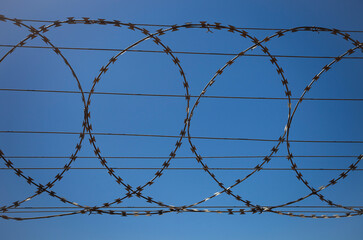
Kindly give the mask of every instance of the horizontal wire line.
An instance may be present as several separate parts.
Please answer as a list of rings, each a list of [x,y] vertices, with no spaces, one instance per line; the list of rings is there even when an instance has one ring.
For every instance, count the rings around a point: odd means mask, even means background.
[[[97,132],[93,132],[92,135],[113,136],[123,136],[146,137],[170,138],[180,138],[180,135],[173,135],[151,134],[145,134],[123,133],[115,133]],[[196,137],[192,137],[192,139],[215,140],[224,140],[243,141],[247,141],[270,142],[277,142],[280,140],[270,139],[249,138],[221,137],[199,137],[201,136]],[[0,133],[4,133],[27,134],[54,134],[75,135],[79,135],[81,132],[58,131],[29,131],[7,130],[0,130]],[[289,140],[289,142],[302,143],[349,143],[353,144],[357,143],[361,144],[363,141],[349,140]],[[87,134],[89,133],[84,133]]]
[[[297,170],[304,171],[345,171],[350,169],[334,168],[296,168]],[[112,167],[113,170],[160,170],[160,168],[156,167],[142,167],[138,168],[132,167]],[[61,170],[65,168],[53,167],[18,167],[15,169],[26,170]],[[218,168],[208,167],[208,170],[224,170],[228,171],[233,170],[257,170],[254,168]],[[104,170],[107,168],[95,167],[73,167],[75,168],[70,168],[70,170]],[[198,168],[176,167],[172,168],[166,168],[163,170],[204,170],[204,168]],[[260,170],[283,171],[291,171],[294,169],[288,168],[261,168]],[[0,168],[0,170],[12,170],[14,169],[8,168]],[[362,171],[363,169],[354,169],[354,171]]]
[[[287,30],[290,28],[272,28],[254,27],[236,27],[236,29],[252,30],[263,31],[272,31]],[[141,26],[160,27],[171,27],[174,25],[168,24],[159,24],[141,23],[132,23],[133,25],[137,26]],[[29,22],[46,23],[54,23],[54,21],[50,20],[29,19],[28,19],[17,19],[17,20],[25,22]],[[363,30],[342,30],[340,31],[347,32],[352,32],[359,33],[363,33]]]
[[[135,96],[158,97],[168,97],[185,98],[185,95],[177,94],[162,94],[140,93],[130,93],[108,92],[94,92],[91,94],[108,95],[131,96]],[[30,89],[15,89],[1,88],[0,91],[23,92],[47,93],[56,93],[77,94],[81,94],[81,91],[61,90],[52,90]],[[203,98],[226,99],[232,99],[255,100],[288,100],[288,98],[282,97],[257,97],[235,96],[206,96],[204,95],[200,97]],[[303,98],[304,100],[319,101],[363,101],[363,98]],[[194,95],[188,97],[194,98],[198,98],[199,96]],[[298,100],[301,98],[289,98],[292,100]],[[84,94],[88,94],[90,92],[83,92]]]
[[[114,159],[168,159],[171,157],[153,156],[106,156],[103,158]],[[52,159],[68,159],[71,157],[67,156],[6,156],[6,158],[11,159],[41,159],[45,158]],[[203,156],[203,159],[238,159],[259,158],[263,158],[267,156],[262,155],[258,156],[246,155],[244,156]],[[355,158],[359,156],[345,156],[331,155],[327,156],[321,155],[301,155],[295,156],[294,154],[294,158]],[[193,156],[181,156],[179,157],[177,156],[172,159],[194,159],[197,157]],[[98,159],[98,157],[92,156],[79,156],[76,158],[81,159]],[[271,158],[285,158],[288,156],[271,156]]]
[[[111,207],[107,207],[101,206],[100,209],[130,209],[134,208],[145,209],[169,209],[168,207],[158,206],[119,206],[115,207],[115,206]],[[72,206],[64,207],[60,207],[54,206],[56,207],[40,206],[35,206],[33,207],[18,207],[15,209],[83,209],[83,208]],[[341,207],[335,206],[320,206],[316,205],[308,206],[303,206],[298,205],[294,206],[283,206],[279,208],[325,208],[330,209],[339,208]],[[251,207],[243,206],[237,206],[231,205],[233,206],[228,206],[222,205],[224,206],[193,206],[193,208],[197,208],[201,209],[206,208],[249,208]],[[353,208],[363,208],[363,206],[348,206],[346,207]],[[270,206],[263,206],[266,207],[272,207]]]
[[[204,55],[225,56],[235,56],[239,53],[214,52],[208,52],[186,51],[172,51],[173,54],[177,54],[200,55]],[[105,48],[83,47],[57,47],[58,49],[65,50],[75,50],[98,51],[116,51],[118,52],[125,51],[125,49],[113,48]],[[272,57],[281,58],[292,58],[313,59],[334,59],[337,57],[331,56],[322,56],[300,55],[282,55],[276,54],[278,55],[271,55]],[[52,47],[31,45],[25,46],[20,46],[8,44],[0,44],[0,47],[15,47],[15,46],[23,48],[40,49],[53,49]],[[156,50],[128,49],[127,52],[150,53],[161,53],[165,54],[165,52]],[[255,57],[270,57],[269,55],[259,54],[244,54],[244,56]],[[354,59],[359,60],[363,59],[363,57],[349,57],[349,56],[342,59]]]
[[[294,210],[290,211],[281,211],[279,212],[286,213],[355,213],[352,211],[339,211],[335,210],[331,211],[327,210],[323,211],[313,210]],[[35,210],[37,211],[8,211],[5,213],[61,213],[70,213],[75,211],[67,210],[54,210],[50,211],[44,210],[46,211],[39,210]],[[139,212],[143,212],[143,210],[141,209],[135,209],[137,210],[128,211],[132,213]],[[223,210],[213,210],[215,211],[223,213],[229,213],[229,211]],[[197,213],[194,211],[187,211],[184,213]],[[203,210],[200,210],[200,213],[204,213]],[[238,210],[234,213],[238,214]],[[96,212],[92,213],[95,214],[99,214]],[[116,211],[115,211],[116,213],[118,212]]]

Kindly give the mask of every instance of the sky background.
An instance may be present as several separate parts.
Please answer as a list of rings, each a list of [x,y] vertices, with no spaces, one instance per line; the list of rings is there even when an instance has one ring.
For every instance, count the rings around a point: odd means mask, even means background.
[[[117,238],[138,239],[242,239],[361,239],[363,219],[359,217],[335,219],[306,219],[281,216],[272,213],[237,215],[198,213],[171,214],[160,216],[125,217],[104,215],[79,215],[49,219],[17,222],[0,220],[0,231],[4,239],[113,239]],[[118,20],[127,23],[176,24],[204,21],[239,27],[284,28],[303,26],[316,26],[349,30],[362,30],[362,1],[183,1],[104,1],[97,3],[82,1],[1,1],[1,14],[10,18],[52,20],[63,20],[67,17]],[[192,136],[257,138],[276,139],[282,134],[287,121],[288,109],[286,100],[256,100],[202,99],[192,119],[190,130]],[[92,95],[91,118],[94,132],[179,135],[186,114],[186,101],[182,98]],[[83,120],[83,105],[80,94],[33,93],[0,91],[0,130],[80,132]],[[127,52],[117,61],[102,78],[94,91],[107,92],[170,94],[186,94],[179,70],[166,54]],[[296,113],[291,127],[290,138],[304,140],[351,140],[362,141],[363,117],[361,101],[303,101]],[[33,89],[78,91],[77,84],[68,68],[51,49],[17,49],[0,64],[0,89]],[[273,65],[264,57],[241,57],[219,77],[206,95],[265,97],[285,97],[284,89]],[[155,184],[145,190],[145,194],[171,205],[187,205],[208,197],[221,189],[208,174],[201,170],[167,170]],[[111,167],[160,167],[165,159],[107,159],[107,156],[168,156],[173,149],[176,139],[120,136],[96,136],[97,143]],[[122,27],[91,25],[67,25],[51,30],[45,34],[56,47],[125,48],[145,36],[141,33]],[[109,176],[106,170],[70,170],[52,190],[72,201],[91,206],[99,205],[124,195],[126,191]],[[281,204],[306,195],[310,192],[295,176],[292,171],[260,171],[235,188],[235,192],[254,203],[267,206]],[[192,51],[237,53],[251,46],[251,42],[236,34],[225,31],[198,29],[183,29],[163,35],[159,38],[174,51]],[[78,135],[25,134],[0,133],[0,148],[6,156],[71,156],[78,141]],[[362,60],[346,59],[336,64],[316,82],[306,97],[337,98],[363,98]],[[273,40],[266,44],[272,54],[328,56],[338,56],[352,47],[351,43],[328,33],[298,32]],[[230,56],[192,55],[174,54],[179,58],[189,84],[190,95],[198,95],[217,70],[233,57]],[[89,91],[100,68],[118,52],[61,50],[75,71],[84,91]],[[202,156],[266,155],[273,146],[273,142],[228,141],[195,139],[193,142]],[[331,59],[278,58],[292,93],[292,97],[299,97],[306,85]],[[352,206],[363,206],[362,171],[356,171],[334,186],[323,191],[324,196],[336,203]],[[37,190],[8,170],[0,170],[0,207],[29,196]],[[292,143],[291,150],[294,155],[362,155],[362,144]],[[346,168],[354,162],[355,158],[297,158],[299,168]],[[8,23],[0,22],[1,44],[16,44],[28,35],[27,30]],[[17,167],[63,167],[68,159],[11,159]],[[132,186],[144,185],[154,174],[155,170],[116,170]],[[261,159],[206,159],[205,163],[210,167],[254,167]],[[338,175],[340,171],[303,171],[305,176],[316,189]],[[70,206],[43,194],[21,206],[25,207],[54,206]],[[220,171],[213,172],[227,187],[246,175],[248,171]],[[38,182],[46,183],[56,175],[59,170],[23,170]],[[240,206],[241,202],[223,194],[200,206]],[[71,167],[100,167],[98,160],[93,158],[80,158]],[[170,167],[201,167],[194,159],[174,159]],[[282,157],[271,161],[266,168],[290,168],[289,162]],[[156,206],[132,197],[119,206]],[[176,156],[193,156],[188,142],[185,138]],[[79,157],[93,156],[93,149],[85,138]],[[145,41],[134,49],[163,50],[151,41]],[[327,205],[316,198],[310,198],[295,205]],[[273,34],[273,31],[248,31],[251,35],[261,39]],[[39,39],[33,39],[28,45],[45,46]],[[352,38],[362,41],[362,33],[351,33]],[[30,213],[15,213],[11,216],[31,217]],[[277,155],[287,155],[285,143]],[[0,57],[10,48],[0,47]],[[257,47],[250,54],[264,54]],[[362,57],[361,51],[357,51],[352,57]],[[149,27],[151,33],[158,28]],[[38,23],[27,23],[38,27]],[[0,168],[6,167],[3,161]]]

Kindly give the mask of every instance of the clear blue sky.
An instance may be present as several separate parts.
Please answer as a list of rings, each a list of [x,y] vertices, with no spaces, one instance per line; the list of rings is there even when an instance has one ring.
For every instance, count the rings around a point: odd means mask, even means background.
[[[172,214],[160,216],[125,217],[104,215],[80,215],[32,221],[0,221],[0,233],[3,239],[207,239],[242,239],[362,239],[362,217],[335,219],[306,219],[281,216],[272,213],[237,215],[198,213]],[[67,17],[118,20],[127,23],[178,24],[203,21],[245,27],[288,28],[302,26],[315,26],[348,30],[362,30],[362,1],[356,1],[179,1],[103,1],[99,3],[84,1],[2,1],[1,14],[10,18],[56,20],[63,20]],[[288,113],[287,101],[212,99],[202,99],[194,114],[190,130],[192,136],[255,138],[277,139],[283,132]],[[183,98],[171,98],[92,95],[91,118],[94,132],[178,135],[183,126],[186,103]],[[83,104],[79,94],[30,93],[0,91],[0,130],[68,131],[81,132]],[[95,90],[105,92],[175,94],[185,94],[178,68],[166,54],[129,52],[120,57],[101,80]],[[304,140],[351,140],[362,141],[363,127],[362,102],[304,101],[297,111],[291,129],[290,138]],[[18,49],[0,64],[0,88],[62,90],[78,91],[77,85],[66,65],[53,51],[45,49]],[[285,93],[274,66],[264,57],[242,57],[219,77],[206,95],[266,97],[284,97]],[[143,192],[170,205],[188,205],[210,196],[221,189],[205,171],[167,170],[157,182]],[[256,204],[267,206],[281,204],[306,195],[310,192],[295,176],[292,171],[260,171],[234,189],[236,193]],[[104,170],[70,170],[53,189],[61,196],[84,205],[101,205],[126,194]],[[139,32],[108,26],[67,25],[50,31],[45,34],[56,47],[124,48],[145,36]],[[193,51],[237,53],[249,47],[252,43],[238,35],[223,31],[208,32],[204,29],[184,29],[160,36],[161,40],[174,51]],[[79,136],[64,135],[0,133],[0,148],[6,156],[70,156]],[[363,98],[362,60],[346,59],[336,64],[316,82],[306,97],[339,98]],[[351,43],[328,33],[301,32],[287,35],[266,44],[272,54],[338,56],[352,47]],[[176,139],[120,136],[95,136],[103,156],[167,156],[173,150]],[[229,56],[192,55],[176,54],[186,74],[191,95],[198,95],[216,71],[233,57]],[[209,156],[266,155],[273,146],[272,142],[227,141],[215,140],[193,140],[200,154]],[[330,59],[309,59],[279,58],[279,64],[284,70],[293,97],[299,97],[305,87]],[[88,91],[100,68],[117,52],[61,50],[78,75],[84,91]],[[323,191],[324,196],[339,204],[354,206],[363,206],[362,171],[355,171],[335,186]],[[0,170],[0,207],[29,196],[37,190],[9,170]],[[292,143],[291,150],[294,155],[362,155],[362,144]],[[296,159],[299,168],[346,168],[353,162],[353,158],[306,158]],[[16,44],[28,34],[25,28],[19,28],[10,23],[0,22],[1,44]],[[17,167],[63,167],[67,159],[12,159]],[[254,167],[261,159],[205,159],[209,167]],[[147,182],[156,171],[119,170],[116,172],[134,187]],[[112,167],[160,167],[164,160],[141,160],[107,159]],[[332,179],[337,177],[338,171],[303,171],[304,175],[315,189]],[[246,175],[248,171],[219,171],[213,172],[227,187]],[[69,206],[43,194],[26,203],[21,207],[58,206]],[[23,170],[39,182],[46,183],[56,175],[58,170]],[[201,206],[238,206],[242,203],[222,194]],[[201,167],[194,159],[174,159],[170,167]],[[72,167],[101,167],[97,159],[77,159]],[[281,157],[270,162],[267,168],[290,168],[290,163]],[[119,206],[153,206],[140,199],[130,198]],[[176,156],[193,156],[188,142],[185,138]],[[79,156],[93,156],[93,149],[86,138]],[[138,45],[135,49],[161,50],[151,40]],[[316,198],[310,198],[295,205],[327,205]],[[271,35],[273,31],[249,31],[260,40]],[[362,42],[363,33],[351,33],[352,38]],[[27,44],[44,46],[38,38]],[[0,47],[0,56],[4,55],[10,48]],[[286,145],[282,145],[278,155],[286,154]],[[257,47],[250,54],[264,54]],[[352,57],[362,57],[361,51],[357,51]],[[28,212],[11,216],[32,216]],[[151,33],[158,28],[149,27]]]

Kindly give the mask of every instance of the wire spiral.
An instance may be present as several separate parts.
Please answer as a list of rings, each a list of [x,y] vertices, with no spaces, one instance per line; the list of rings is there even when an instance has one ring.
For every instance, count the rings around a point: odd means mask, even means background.
[[[12,209],[16,209],[24,203],[44,193],[63,202],[74,206],[78,209],[73,212],[34,217],[12,217],[4,214],[0,216],[4,219],[22,220],[41,219],[89,213],[104,214],[126,216],[131,215],[135,216],[142,215],[160,215],[173,212],[179,213],[183,212],[224,213],[231,215],[237,214],[269,212],[288,216],[308,218],[334,218],[358,216],[363,214],[362,209],[336,203],[326,198],[321,192],[343,179],[351,172],[355,170],[362,159],[363,155],[357,156],[355,162],[325,185],[317,189],[312,187],[298,168],[293,155],[289,137],[291,124],[297,110],[316,81],[334,65],[342,59],[352,54],[358,49],[363,49],[363,44],[356,40],[352,39],[348,33],[344,33],[336,29],[306,26],[280,30],[272,35],[259,40],[244,30],[230,25],[226,26],[219,23],[210,24],[206,22],[202,22],[195,24],[173,25],[164,29],[160,29],[153,33],[132,23],[123,23],[117,20],[109,21],[102,19],[93,20],[89,18],[75,19],[71,17],[63,21],[55,21],[47,25],[43,25],[37,29],[31,26],[24,24],[22,20],[8,18],[0,14],[0,21],[8,21],[13,23],[17,26],[26,28],[31,32],[28,36],[13,47],[0,59],[0,63],[17,48],[25,46],[28,41],[38,37],[62,59],[73,75],[79,89],[84,107],[84,117],[82,123],[82,130],[79,136],[79,140],[68,162],[60,172],[56,174],[52,180],[45,184],[38,183],[34,178],[27,176],[6,157],[4,152],[0,150],[0,156],[8,168],[31,185],[37,188],[34,194],[22,200],[16,201],[10,205],[0,207],[1,211],[5,213]],[[157,46],[161,47],[163,52],[170,57],[180,74],[185,93],[186,107],[186,113],[181,130],[174,147],[170,153],[169,157],[155,173],[153,177],[145,183],[136,187],[129,184],[122,177],[115,173],[115,168],[110,167],[100,148],[96,143],[96,137],[92,130],[90,106],[92,97],[98,84],[109,69],[123,54],[143,42],[151,38]],[[270,59],[271,64],[275,67],[285,93],[288,107],[288,115],[283,133],[276,140],[276,144],[267,155],[261,158],[262,162],[254,167],[252,171],[242,178],[236,179],[233,185],[226,187],[224,183],[216,177],[212,170],[204,161],[202,155],[193,142],[190,129],[192,118],[202,98],[224,72],[238,59],[257,47]],[[105,65],[100,68],[99,73],[95,78],[87,98],[73,68],[61,52],[44,34],[52,29],[71,24],[106,25],[118,27],[125,27],[132,31],[139,31],[144,37],[116,54]],[[196,29],[215,30],[221,30],[236,34],[251,41],[253,45],[237,54],[218,70],[204,88],[192,106],[190,104],[191,96],[189,92],[189,85],[180,61],[173,53],[170,47],[163,44],[159,36],[181,30]],[[353,47],[336,57],[319,72],[305,88],[294,108],[292,108],[291,97],[291,91],[288,86],[288,82],[284,75],[284,71],[276,59],[263,44],[286,35],[302,31],[330,33],[352,43]],[[162,202],[151,196],[145,195],[144,191],[163,175],[164,171],[168,169],[182,143],[184,137],[188,138],[191,151],[203,170],[220,186],[221,190],[210,196],[193,203],[177,206]],[[56,183],[62,180],[76,160],[86,134],[89,134],[89,142],[94,150],[95,157],[99,159],[101,165],[116,182],[128,192],[123,196],[101,205],[92,207],[66,199],[52,190]],[[311,192],[307,195],[285,203],[273,206],[261,206],[233,192],[233,188],[237,186],[253,175],[261,171],[271,160],[279,150],[283,142],[286,142],[288,157],[292,169],[296,174],[297,179],[303,183]],[[285,211],[280,209],[308,198],[314,195],[321,200],[333,207],[349,210],[344,214],[324,215],[308,215]],[[214,210],[195,208],[200,204],[216,197],[224,193],[229,195],[244,205],[240,209]],[[113,206],[120,204],[127,198],[137,197],[168,210],[142,211],[127,211],[107,210]]]

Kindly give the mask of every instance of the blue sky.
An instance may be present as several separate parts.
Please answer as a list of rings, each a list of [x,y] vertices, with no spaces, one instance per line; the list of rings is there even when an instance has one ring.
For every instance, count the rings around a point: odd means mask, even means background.
[[[272,213],[237,215],[206,213],[174,213],[161,216],[126,217],[102,215],[80,215],[22,222],[1,220],[0,229],[5,239],[100,239],[113,239],[121,237],[131,239],[217,239],[223,238],[286,239],[360,239],[362,233],[362,217],[334,219],[306,219],[281,216]],[[130,2],[108,1],[93,3],[78,1],[65,1],[58,3],[47,1],[2,1],[2,14],[10,18],[29,19],[63,20],[67,17],[117,20],[128,23],[178,24],[203,21],[245,27],[288,28],[302,26],[315,26],[348,30],[362,30],[362,3],[358,1],[306,1],[302,2],[286,1],[136,1]],[[287,122],[288,109],[286,100],[256,100],[202,99],[193,116],[190,131],[193,136],[279,139]],[[182,98],[93,95],[90,109],[93,132],[179,135],[186,114],[186,101]],[[84,107],[79,94],[32,93],[0,91],[0,130],[81,132]],[[165,54],[128,52],[120,57],[102,78],[94,91],[109,92],[169,94],[184,95],[183,80],[171,58]],[[303,101],[296,113],[291,127],[290,138],[304,140],[349,140],[362,141],[363,127],[362,101]],[[45,49],[17,49],[0,64],[1,88],[60,90],[78,91],[77,84],[68,68],[53,51]],[[264,57],[241,57],[219,77],[206,95],[265,97],[285,97],[284,89],[273,65]],[[147,195],[171,205],[188,205],[210,196],[221,189],[205,171],[166,170],[161,178],[143,192]],[[309,189],[296,179],[293,171],[260,171],[234,189],[236,193],[257,204],[268,206],[281,204],[308,195]],[[109,26],[66,25],[44,33],[56,47],[125,48],[145,36],[140,32]],[[53,189],[61,196],[84,205],[95,206],[122,196],[126,193],[104,170],[70,170]],[[182,29],[159,37],[173,51],[192,51],[237,53],[251,46],[251,41],[226,31],[199,29]],[[6,156],[70,156],[78,140],[76,135],[21,134],[0,133],[0,148]],[[352,47],[351,43],[331,34],[322,32],[297,32],[265,43],[272,54],[339,56]],[[337,98],[362,98],[363,89],[361,60],[345,59],[336,64],[315,83],[306,97]],[[96,136],[96,142],[104,156],[167,156],[174,149],[175,138],[160,138],[116,136]],[[191,55],[175,54],[179,59],[189,85],[190,95],[198,95],[212,77],[232,56]],[[306,86],[330,59],[277,58],[294,97],[299,97]],[[118,52],[61,50],[75,71],[84,91],[89,91],[100,68]],[[273,146],[273,142],[228,141],[193,139],[201,156],[267,155]],[[334,186],[323,191],[324,196],[341,205],[362,206],[362,174],[357,170]],[[26,198],[35,192],[36,188],[6,169],[0,171],[0,206]],[[291,150],[294,155],[362,155],[362,144],[292,143]],[[354,162],[354,158],[307,158],[296,158],[299,168],[346,168]],[[253,168],[261,159],[206,159],[204,163],[213,168]],[[27,31],[12,24],[0,22],[2,44],[16,44],[28,35]],[[112,167],[160,167],[165,159],[106,159]],[[116,170],[131,186],[138,186],[150,180],[157,170]],[[68,159],[12,159],[17,167],[63,167]],[[327,184],[330,179],[337,177],[338,171],[303,171],[304,175],[315,188]],[[248,171],[216,171],[212,173],[227,186],[247,175]],[[49,206],[69,206],[43,194],[22,205],[26,207]],[[202,206],[240,206],[241,202],[224,194],[202,204]],[[45,183],[54,177],[59,170],[23,170],[39,182]],[[201,167],[194,159],[174,159],[169,167]],[[100,167],[98,160],[93,158],[80,158],[71,167]],[[290,163],[283,157],[269,162],[267,168],[290,168]],[[183,139],[182,147],[177,151],[177,156],[193,156],[187,139]],[[143,199],[130,198],[119,206],[149,206]],[[79,155],[85,157],[94,155],[86,137]],[[151,41],[145,41],[134,49],[162,50]],[[310,198],[295,205],[328,205],[315,198]],[[261,39],[273,34],[273,31],[248,31],[251,35]],[[45,46],[39,39],[33,39],[28,45]],[[287,155],[286,147],[284,143],[277,155]],[[351,33],[352,38],[361,41],[362,33]],[[0,47],[0,56],[4,55],[10,48]],[[264,54],[257,47],[250,54]],[[357,51],[352,57],[361,57],[361,52]],[[157,31],[155,27],[149,27],[150,32]],[[17,213],[11,216],[29,215]],[[27,23],[39,27],[37,23]]]

